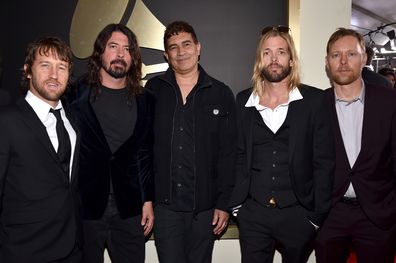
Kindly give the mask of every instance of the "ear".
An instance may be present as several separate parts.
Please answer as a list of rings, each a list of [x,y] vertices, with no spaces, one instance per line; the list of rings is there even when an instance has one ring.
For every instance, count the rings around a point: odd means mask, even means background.
[[[290,59],[289,64],[290,67],[293,67],[294,65],[294,61]]]
[[[200,55],[201,46],[199,41],[197,44],[198,55]]]
[[[30,67],[26,64],[25,63],[23,67],[24,71],[24,72],[26,76],[26,78],[31,79],[29,78],[33,78],[32,77],[30,73],[27,73],[29,68]]]
[[[167,62],[168,62],[168,55],[166,51],[164,51],[163,54],[164,57]]]
[[[362,55],[362,59],[363,67],[366,65],[367,61],[367,53],[363,53]]]
[[[326,69],[330,68],[328,66],[329,63],[328,62],[328,56],[325,56],[325,65]]]

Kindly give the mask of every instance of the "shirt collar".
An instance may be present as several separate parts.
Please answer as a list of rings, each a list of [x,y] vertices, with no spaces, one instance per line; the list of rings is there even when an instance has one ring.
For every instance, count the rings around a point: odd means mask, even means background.
[[[38,117],[43,123],[48,117],[49,111],[53,107],[35,95],[29,90],[24,98],[33,109]],[[60,100],[59,101],[59,102],[55,108],[56,109],[63,109],[62,104]]]
[[[257,94],[253,92],[250,96],[245,105],[245,107],[252,107],[261,108],[263,109],[268,108],[259,104],[260,99],[258,95],[257,97]],[[291,102],[303,99],[303,97],[301,94],[301,93],[298,88],[294,87],[289,93],[289,98],[287,103],[281,104],[282,105],[289,105]]]
[[[334,91],[335,97],[335,101],[342,102],[352,103],[356,101],[359,101],[364,104],[365,92],[365,84],[363,80],[361,81],[362,85],[362,88],[360,93],[359,96],[354,99],[350,100],[352,101],[347,101],[339,98],[336,93],[335,88]]]

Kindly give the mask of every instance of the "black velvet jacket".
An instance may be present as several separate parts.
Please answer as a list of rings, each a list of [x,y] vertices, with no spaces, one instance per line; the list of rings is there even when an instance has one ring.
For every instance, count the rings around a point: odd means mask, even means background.
[[[152,146],[153,98],[148,92],[136,96],[137,110],[137,121],[132,135],[113,155],[90,102],[91,87],[81,80],[74,88],[76,95],[71,104],[73,113],[78,123],[81,133],[81,147],[79,173],[79,184],[83,206],[83,218],[89,220],[96,220],[102,217],[107,204],[110,188],[110,176],[112,181],[117,207],[122,218],[126,218],[142,214],[142,206],[144,202],[153,200]]]

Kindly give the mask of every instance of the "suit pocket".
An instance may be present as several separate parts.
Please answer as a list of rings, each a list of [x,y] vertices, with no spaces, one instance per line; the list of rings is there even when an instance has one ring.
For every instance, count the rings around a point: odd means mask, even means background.
[[[4,214],[4,222],[6,226],[16,225],[27,224],[31,224],[47,220],[48,216],[47,217],[47,212],[41,210],[38,210],[34,211],[27,211],[15,212]]]

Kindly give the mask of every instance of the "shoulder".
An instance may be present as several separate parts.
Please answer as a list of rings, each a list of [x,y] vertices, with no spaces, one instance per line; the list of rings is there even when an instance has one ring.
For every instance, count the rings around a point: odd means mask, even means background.
[[[236,97],[236,100],[238,104],[242,102],[242,103],[246,103],[246,102],[252,93],[253,91],[252,87],[248,88],[239,92]]]

